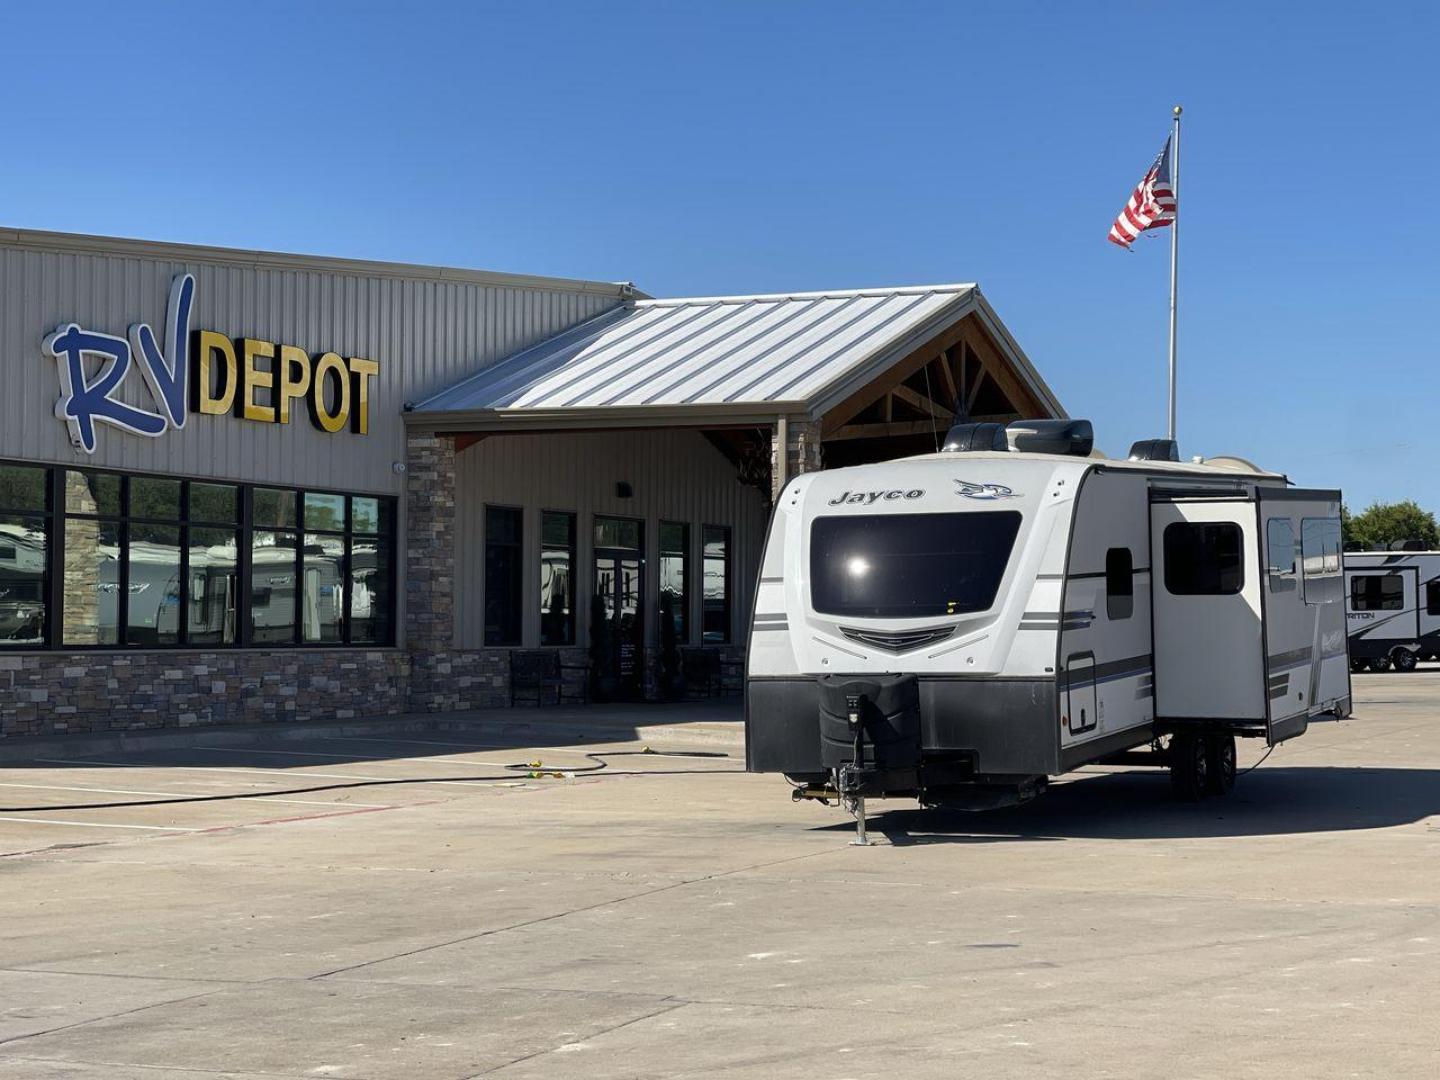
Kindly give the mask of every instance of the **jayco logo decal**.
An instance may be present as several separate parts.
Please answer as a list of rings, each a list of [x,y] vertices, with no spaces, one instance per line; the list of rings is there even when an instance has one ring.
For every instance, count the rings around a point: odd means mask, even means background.
[[[925,493],[923,489],[890,489],[888,490],[861,492],[844,492],[829,501],[829,505],[834,506],[845,504],[870,506],[880,501],[911,500],[921,498]]]
[[[976,483],[955,479],[956,494],[970,499],[981,500],[994,500],[1021,497],[1010,488],[1001,484],[991,483]]]
[[[379,365],[371,360],[326,352],[314,359],[304,349],[253,338],[231,339],[222,333],[190,329],[196,287],[193,275],[183,274],[174,278],[168,302],[163,345],[147,323],[135,323],[124,338],[84,328],[74,322],[63,323],[43,340],[43,352],[57,363],[61,394],[55,406],[55,416],[67,424],[72,444],[88,453],[96,452],[96,424],[108,424],[127,432],[152,438],[186,426],[187,412],[215,415],[232,414],[243,420],[289,424],[292,400],[304,399],[314,427],[329,434],[347,427],[359,434],[368,434],[370,380],[378,375]],[[153,411],[115,399],[134,364],[138,366],[157,408]]]

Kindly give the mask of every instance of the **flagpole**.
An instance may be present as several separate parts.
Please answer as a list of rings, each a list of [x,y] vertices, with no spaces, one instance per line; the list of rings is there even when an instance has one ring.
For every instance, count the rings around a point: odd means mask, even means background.
[[[1176,403],[1177,381],[1177,292],[1178,270],[1178,242],[1180,207],[1180,186],[1179,167],[1181,106],[1175,105],[1173,112],[1171,183],[1175,201],[1175,215],[1171,226],[1170,293],[1169,318],[1169,363],[1168,438],[1174,440],[1177,436],[1177,408]]]

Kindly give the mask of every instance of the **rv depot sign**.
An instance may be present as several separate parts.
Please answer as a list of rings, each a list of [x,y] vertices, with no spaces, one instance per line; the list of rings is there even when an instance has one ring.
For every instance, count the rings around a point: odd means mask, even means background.
[[[167,308],[163,346],[148,323],[133,324],[126,338],[86,329],[73,322],[62,324],[44,339],[43,351],[57,362],[61,392],[54,414],[68,425],[71,443],[90,454],[96,450],[96,424],[105,423],[140,436],[155,437],[185,427],[188,413],[234,416],[252,422],[289,424],[293,410],[303,408],[317,429],[331,434],[347,428],[358,434],[369,434],[370,381],[378,375],[379,365],[372,360],[325,352],[314,358],[303,348],[247,337],[235,339],[211,330],[190,330],[196,283],[193,275],[183,274],[174,278]],[[115,399],[133,365],[138,367],[154,401],[154,411]]]

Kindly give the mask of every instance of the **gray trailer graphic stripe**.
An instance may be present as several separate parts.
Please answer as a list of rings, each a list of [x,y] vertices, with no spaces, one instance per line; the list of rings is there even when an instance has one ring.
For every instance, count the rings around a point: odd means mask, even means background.
[[[1304,665],[1311,662],[1313,655],[1313,646],[1304,646],[1306,647],[1272,655],[1267,658],[1267,663],[1272,672]]]
[[[1073,671],[1075,685],[1084,685],[1092,680],[1097,683],[1150,674],[1153,666],[1152,654],[1142,654],[1136,656],[1110,661],[1082,669]],[[1071,669],[1067,669],[1064,674],[1067,687],[1070,685]]]

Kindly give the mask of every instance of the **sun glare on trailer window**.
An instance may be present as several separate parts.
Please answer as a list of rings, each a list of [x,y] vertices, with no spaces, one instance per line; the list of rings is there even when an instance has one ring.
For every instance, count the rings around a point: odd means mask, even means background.
[[[811,538],[812,602],[816,612],[845,617],[929,617],[987,610],[992,606],[1022,519],[1015,511],[994,512],[821,517],[814,521]]]

